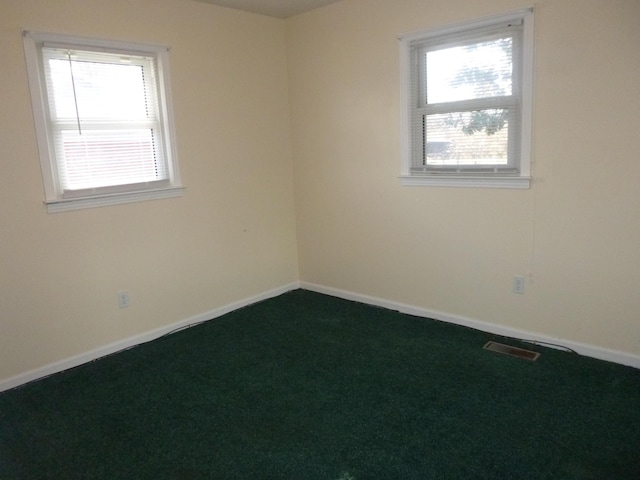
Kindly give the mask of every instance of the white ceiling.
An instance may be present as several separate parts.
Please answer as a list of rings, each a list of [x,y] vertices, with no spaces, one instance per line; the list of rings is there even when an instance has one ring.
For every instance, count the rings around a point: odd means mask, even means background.
[[[280,18],[285,18],[334,3],[341,0],[196,0],[198,1],[246,11],[265,15]]]

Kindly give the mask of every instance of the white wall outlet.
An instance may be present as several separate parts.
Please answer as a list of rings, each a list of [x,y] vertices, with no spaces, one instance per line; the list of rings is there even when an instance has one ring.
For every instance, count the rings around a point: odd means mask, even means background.
[[[126,308],[129,306],[130,302],[129,295],[127,291],[122,291],[118,293],[118,302],[119,308]]]
[[[517,275],[513,277],[512,286],[512,292],[516,294],[524,294],[525,290],[525,280],[524,276],[519,276]]]

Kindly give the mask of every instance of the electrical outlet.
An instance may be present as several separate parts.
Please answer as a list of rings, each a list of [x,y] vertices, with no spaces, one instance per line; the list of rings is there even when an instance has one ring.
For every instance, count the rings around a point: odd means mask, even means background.
[[[127,291],[122,291],[118,293],[118,302],[119,308],[126,308],[129,306],[130,302],[129,295]]]
[[[525,280],[524,276],[519,276],[517,275],[513,277],[512,288],[512,292],[516,294],[524,294],[525,290]]]

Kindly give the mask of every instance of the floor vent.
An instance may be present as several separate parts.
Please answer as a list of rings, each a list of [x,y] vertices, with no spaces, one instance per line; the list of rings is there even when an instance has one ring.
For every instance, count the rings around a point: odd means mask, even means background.
[[[483,348],[492,351],[501,353],[531,361],[535,361],[540,355],[540,353],[535,352],[491,341],[490,341],[485,344]]]

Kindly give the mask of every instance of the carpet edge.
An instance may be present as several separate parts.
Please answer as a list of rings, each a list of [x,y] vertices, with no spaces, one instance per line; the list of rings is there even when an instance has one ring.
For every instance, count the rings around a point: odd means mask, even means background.
[[[299,288],[336,297],[398,311],[402,313],[420,317],[433,319],[482,331],[506,337],[516,338],[526,342],[534,343],[538,342],[542,346],[561,345],[581,355],[615,363],[640,369],[640,356],[626,352],[609,349],[591,344],[587,344],[563,338],[557,338],[538,333],[488,322],[477,319],[419,307],[359,293],[307,282],[301,280]]]

